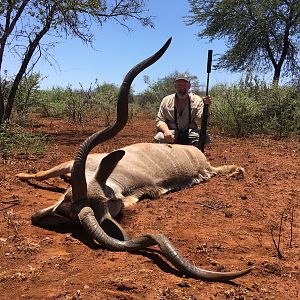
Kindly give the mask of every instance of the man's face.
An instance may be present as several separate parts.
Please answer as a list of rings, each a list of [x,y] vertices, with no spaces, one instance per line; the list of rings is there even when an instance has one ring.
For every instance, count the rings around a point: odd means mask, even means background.
[[[180,96],[185,96],[188,92],[190,87],[190,83],[185,80],[177,80],[175,83],[175,87],[176,93]]]

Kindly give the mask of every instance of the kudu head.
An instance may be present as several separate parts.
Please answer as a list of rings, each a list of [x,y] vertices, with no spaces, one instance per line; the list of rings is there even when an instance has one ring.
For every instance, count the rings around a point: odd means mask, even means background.
[[[119,240],[126,240],[127,238],[124,231],[114,218],[121,210],[123,205],[122,202],[114,198],[114,194],[106,184],[108,178],[125,153],[123,150],[114,151],[106,156],[101,162],[99,166],[94,179],[87,185],[85,170],[86,159],[91,150],[99,144],[113,137],[124,128],[128,119],[128,96],[132,82],[136,76],[146,68],[154,63],[164,54],[171,42],[171,38],[169,38],[162,48],[153,55],[133,67],[126,75],[120,88],[117,103],[117,118],[114,124],[88,137],[80,146],[75,158],[71,174],[72,190],[72,212],[77,216],[84,227],[91,236],[100,243],[110,247],[108,237],[112,236]],[[109,234],[107,236],[103,231]]]

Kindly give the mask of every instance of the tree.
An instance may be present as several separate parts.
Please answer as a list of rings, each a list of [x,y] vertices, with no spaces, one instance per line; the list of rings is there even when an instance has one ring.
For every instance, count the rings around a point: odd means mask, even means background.
[[[216,67],[233,71],[256,70],[263,71],[269,71],[273,66],[273,82],[279,81],[281,75],[299,75],[300,71],[299,61],[298,57],[299,53],[300,31],[300,4],[299,0],[225,0],[217,1],[213,0],[207,1],[189,0],[191,11],[191,15],[186,18],[186,25],[199,24],[204,27],[198,34],[199,37],[207,37],[211,40],[216,39],[227,38],[227,45],[229,49],[219,57]]]
[[[144,0],[116,0],[98,1],[90,0],[86,1],[72,0],[5,0],[0,2],[0,124],[4,121],[10,119],[18,88],[24,75],[32,69],[40,57],[44,55],[47,60],[47,50],[55,45],[58,39],[69,37],[77,37],[87,44],[91,44],[93,40],[93,36],[91,32],[92,25],[96,23],[102,26],[106,21],[113,20],[130,29],[127,24],[128,19],[135,19],[145,26],[153,26],[151,17],[144,17],[145,7]],[[10,52],[20,59],[20,66],[16,73],[12,79],[7,80],[7,73],[4,69],[5,51]],[[7,85],[7,81],[13,81],[6,98],[4,91]],[[41,40],[46,40],[46,45],[42,44]],[[45,39],[48,35],[49,39]]]
[[[179,74],[185,74],[190,79],[191,83],[191,90],[198,93],[199,91],[199,82],[197,76],[192,75],[188,72],[182,72],[175,71],[170,74],[162,78],[157,79],[155,82],[151,82],[149,77],[147,76],[144,77],[144,82],[149,86],[140,96],[141,99],[139,104],[143,105],[148,104],[155,104],[159,105],[162,99],[166,96],[170,94],[175,93],[174,86],[174,82],[176,78]]]
[[[94,98],[98,105],[100,106],[101,110],[101,114],[102,118],[104,117],[105,126],[109,126],[110,124],[110,119],[112,114],[115,110],[119,89],[115,84],[109,83],[104,83],[102,84],[97,86],[95,90],[94,91]]]

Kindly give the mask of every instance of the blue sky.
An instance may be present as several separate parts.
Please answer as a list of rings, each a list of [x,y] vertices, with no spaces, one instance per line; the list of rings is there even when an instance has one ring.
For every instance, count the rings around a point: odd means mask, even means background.
[[[52,66],[41,60],[38,64],[36,70],[40,71],[45,78],[41,84],[41,88],[50,88],[54,86],[66,87],[70,83],[75,89],[81,84],[87,89],[97,78],[100,83],[106,82],[120,85],[125,74],[137,63],[156,52],[171,35],[173,40],[166,53],[158,62],[142,72],[133,82],[133,88],[136,93],[143,91],[147,87],[142,77],[147,74],[153,82],[177,70],[181,72],[187,71],[199,78],[200,83],[205,87],[206,79],[206,71],[207,51],[212,48],[214,55],[225,53],[226,48],[224,40],[210,42],[204,39],[199,39],[196,35],[200,28],[196,26],[186,26],[183,21],[183,17],[189,14],[189,5],[187,0],[150,0],[148,3],[149,15],[155,16],[155,29],[144,27],[134,20],[128,25],[133,29],[131,32],[113,21],[109,21],[99,28],[94,28],[95,39],[93,49],[85,45],[78,39],[62,40],[51,52],[57,63]],[[213,70],[210,76],[211,86],[218,83],[230,83],[238,81],[242,76],[241,74]]]

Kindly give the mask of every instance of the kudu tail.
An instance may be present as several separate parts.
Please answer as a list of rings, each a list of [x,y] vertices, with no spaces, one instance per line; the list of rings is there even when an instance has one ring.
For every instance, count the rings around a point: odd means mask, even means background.
[[[212,166],[213,171],[217,174],[215,175],[225,175],[229,178],[230,178],[243,179],[245,175],[245,171],[243,167],[238,166],[234,165],[221,165],[223,166],[213,167]]]

